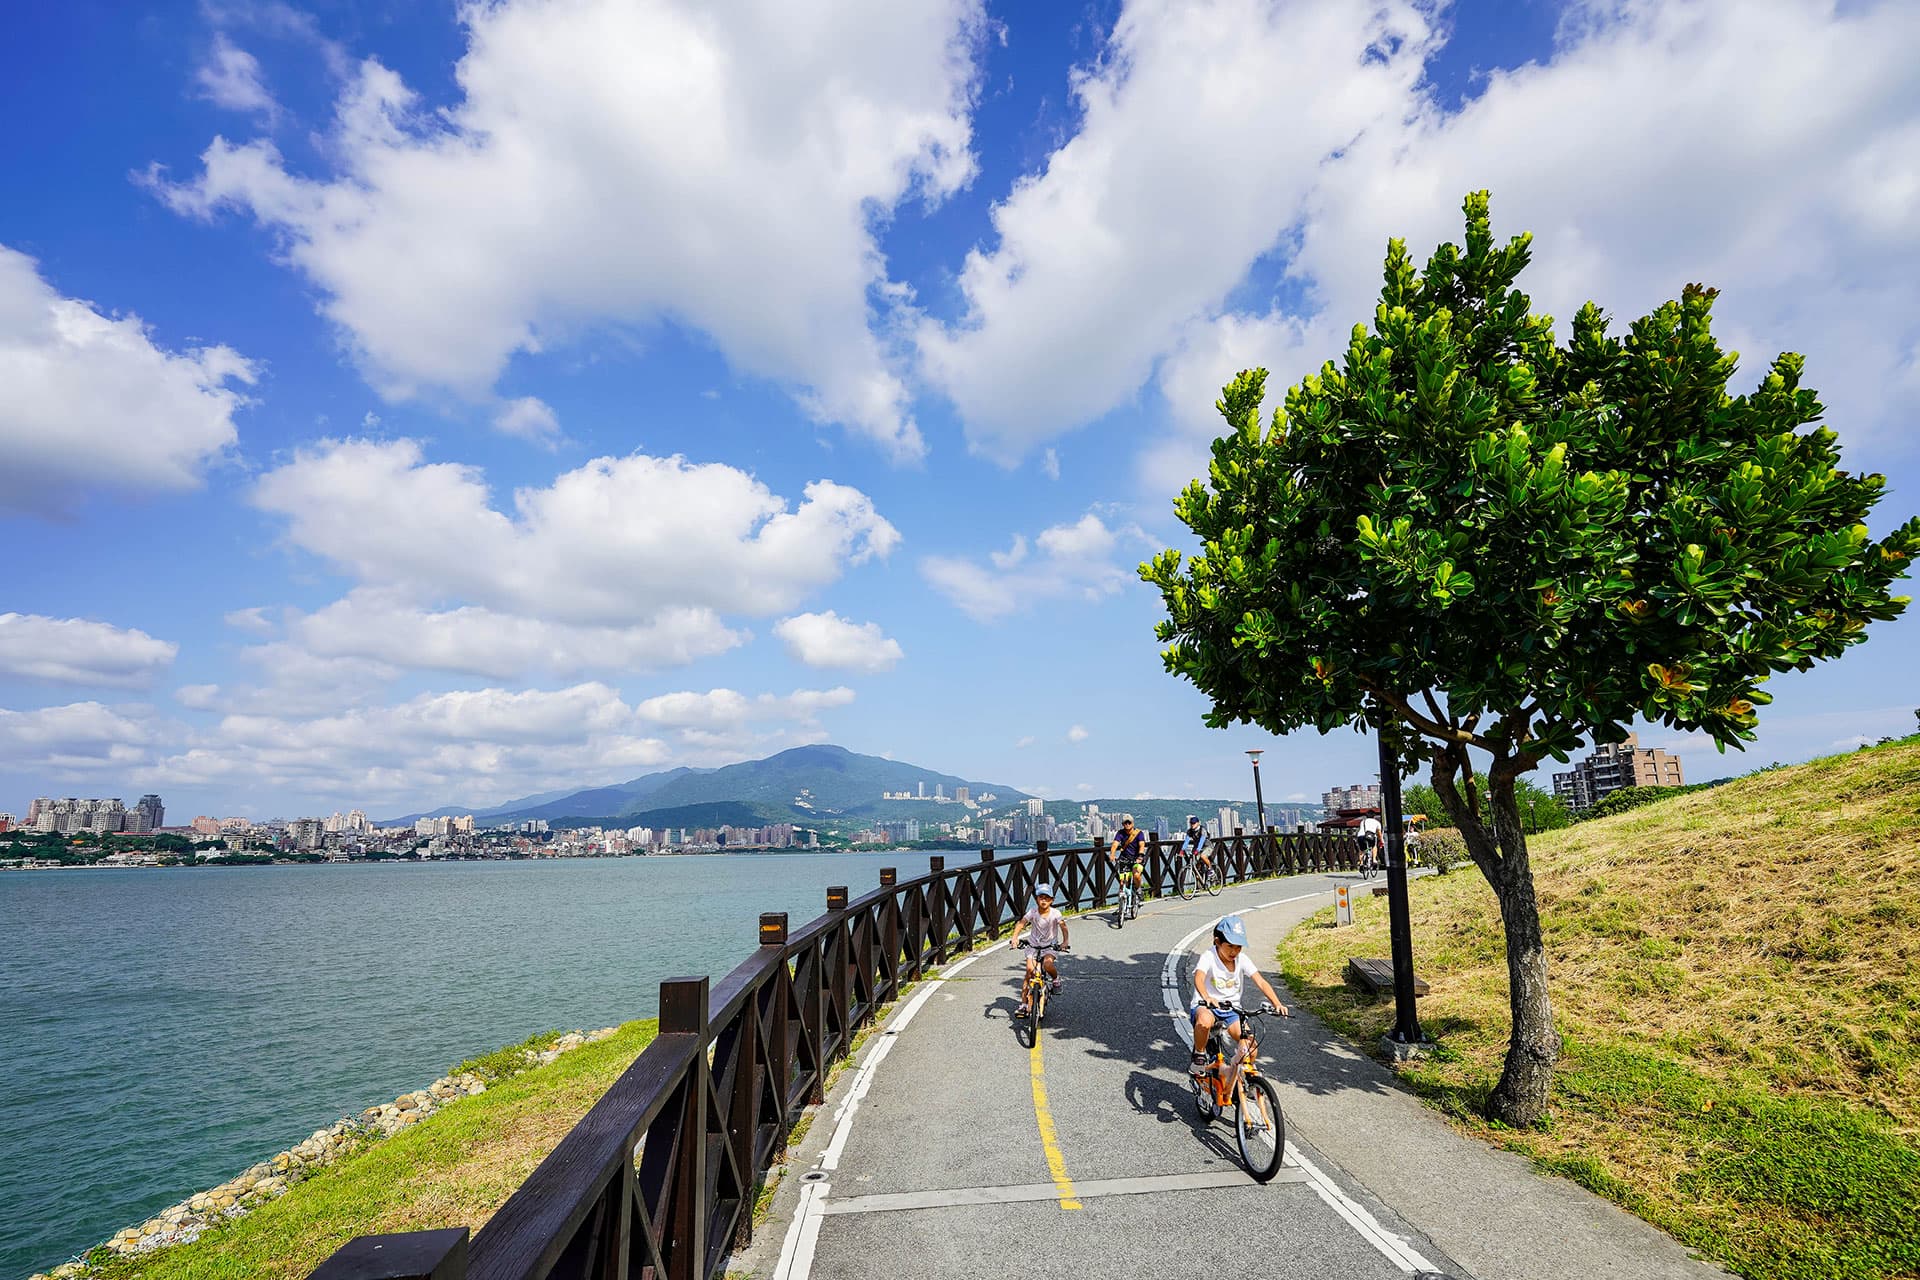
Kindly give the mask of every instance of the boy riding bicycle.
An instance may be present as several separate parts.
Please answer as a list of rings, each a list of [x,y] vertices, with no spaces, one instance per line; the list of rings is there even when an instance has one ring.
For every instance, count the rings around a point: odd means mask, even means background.
[[[1244,925],[1237,913],[1223,917],[1214,927],[1212,948],[1201,956],[1194,970],[1195,995],[1189,1011],[1193,1026],[1193,1049],[1189,1071],[1196,1076],[1206,1076],[1211,1065],[1207,1047],[1216,1022],[1236,1041],[1245,1039],[1240,1009],[1243,980],[1250,977],[1278,1013],[1284,1015],[1289,1011],[1243,950],[1247,941]]]
[[[1042,883],[1035,887],[1036,906],[1028,911],[1017,924],[1009,944],[1012,949],[1022,949],[1022,936],[1031,930],[1031,938],[1026,942],[1025,970],[1020,1007],[1016,1016],[1024,1019],[1031,1010],[1028,995],[1037,967],[1043,967],[1050,984],[1049,993],[1057,992],[1060,981],[1054,949],[1068,946],[1068,929],[1064,915],[1053,908],[1053,891],[1049,884]]]
[[[1114,867],[1119,881],[1123,885],[1130,882],[1134,885],[1137,900],[1144,902],[1147,896],[1144,864],[1145,856],[1145,833],[1135,827],[1132,815],[1123,815],[1120,829],[1116,833],[1107,854]]]

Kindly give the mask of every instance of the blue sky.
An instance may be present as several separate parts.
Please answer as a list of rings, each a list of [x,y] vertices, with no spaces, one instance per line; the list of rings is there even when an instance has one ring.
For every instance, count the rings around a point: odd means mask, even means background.
[[[1721,286],[1720,331],[1753,370],[1779,349],[1803,350],[1853,466],[1889,476],[1876,532],[1916,511],[1920,226],[1920,16],[1909,4],[1732,0],[1447,6],[1319,0],[1054,5],[505,0],[469,7],[227,2],[126,7],[80,1],[1,17],[0,522],[0,810],[41,794],[166,795],[171,813],[397,812],[730,761],[820,739],[1056,796],[1250,793],[1244,749],[1264,747],[1270,799],[1371,777],[1366,739],[1205,730],[1201,696],[1162,673],[1137,560],[1181,539],[1169,498],[1201,466],[1219,384],[1252,363],[1289,382],[1339,350],[1346,327],[1369,312],[1385,237],[1405,234],[1419,253],[1456,230],[1461,195],[1492,187],[1497,231],[1533,230],[1535,302],[1563,318],[1588,296],[1630,318],[1700,279]],[[1654,729],[1703,778],[1911,729],[1918,621],[1905,618],[1826,670],[1784,678],[1745,759]]]

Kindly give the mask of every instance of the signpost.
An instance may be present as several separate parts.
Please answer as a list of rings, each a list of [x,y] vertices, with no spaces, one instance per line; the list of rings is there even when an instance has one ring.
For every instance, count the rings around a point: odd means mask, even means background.
[[[1336,927],[1353,924],[1353,918],[1348,886],[1343,885],[1336,887]]]

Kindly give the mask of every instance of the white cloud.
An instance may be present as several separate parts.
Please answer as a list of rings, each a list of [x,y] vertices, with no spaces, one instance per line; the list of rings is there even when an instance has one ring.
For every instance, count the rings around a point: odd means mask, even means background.
[[[495,427],[504,433],[518,436],[540,443],[550,443],[559,435],[559,422],[552,408],[540,399],[529,396],[506,401],[496,414],[493,421]]]
[[[1920,268],[1920,87],[1910,70],[1920,59],[1920,9],[1887,1],[1836,8],[1815,0],[1709,0],[1661,5],[1619,0],[1581,6],[1549,60],[1490,74],[1480,96],[1454,112],[1421,95],[1399,125],[1368,130],[1321,172],[1287,268],[1309,296],[1312,313],[1225,314],[1191,323],[1158,375],[1175,428],[1140,459],[1144,482],[1164,489],[1204,472],[1205,445],[1221,428],[1210,407],[1235,371],[1260,364],[1272,371],[1270,398],[1343,348],[1348,327],[1372,314],[1386,239],[1403,235],[1418,263],[1439,241],[1460,239],[1460,201],[1468,190],[1491,188],[1496,236],[1534,231],[1534,262],[1520,282],[1540,310],[1566,321],[1584,300],[1596,300],[1623,325],[1699,280],[1722,288],[1715,324],[1725,346],[1745,353],[1735,386],[1756,380],[1777,350],[1801,350],[1833,423],[1853,440],[1911,449],[1901,430],[1920,403],[1920,315],[1905,284]]]
[[[849,688],[838,687],[827,690],[797,690],[788,695],[761,694],[751,698],[731,689],[717,688],[704,693],[680,692],[653,697],[640,702],[635,710],[641,719],[663,725],[706,730],[728,728],[756,720],[794,720],[811,723],[820,711],[851,704],[855,695]]]
[[[0,614],[0,674],[44,681],[96,686],[146,688],[173,662],[179,647],[172,642],[155,639],[143,631],[82,619],[63,619],[9,612]]]
[[[138,316],[105,316],[88,302],[63,297],[39,276],[34,259],[0,245],[0,425],[0,505],[54,514],[66,508],[80,491],[97,487],[146,492],[197,488],[203,470],[237,441],[233,415],[247,401],[231,384],[252,384],[255,368],[229,347],[214,346],[171,352],[156,345]]]
[[[267,610],[262,606],[254,606],[227,612],[222,619],[227,625],[236,629],[258,635],[272,634],[276,629],[276,624],[266,616]]]
[[[41,774],[104,773],[123,770],[143,759],[157,735],[152,724],[140,708],[116,708],[92,701],[22,711],[0,708],[0,764]]]
[[[905,656],[898,642],[885,636],[877,623],[856,623],[839,617],[834,610],[800,614],[778,621],[772,629],[794,657],[810,666],[876,672],[889,670]]]
[[[471,606],[436,611],[414,607],[392,592],[363,588],[292,624],[290,634],[310,652],[321,657],[373,659],[396,667],[421,668],[507,678],[531,671],[570,676],[593,670],[640,672],[688,664],[745,643],[747,634],[727,628],[711,608],[664,606],[643,622],[619,626],[572,625]]]
[[[596,459],[541,488],[516,491],[511,514],[496,508],[479,472],[460,464],[427,462],[413,440],[327,442],[262,477],[252,496],[255,505],[288,518],[288,539],[370,585],[407,592],[422,600],[458,599],[500,611],[582,624],[632,625],[649,621],[667,606],[702,607],[758,616],[790,609],[808,593],[837,579],[847,566],[889,554],[900,537],[862,492],[824,479],[809,484],[797,508],[735,467],[640,455]]]
[[[981,26],[978,0],[906,4],[869,0],[714,7],[688,0],[507,0],[461,8],[468,48],[455,69],[459,100],[430,107],[391,70],[369,59],[340,97],[330,148],[339,171],[322,179],[293,173],[272,143],[213,141],[187,184],[153,183],[172,208],[201,217],[231,206],[280,234],[286,259],[320,288],[324,314],[344,331],[373,383],[391,398],[440,387],[482,400],[515,353],[537,353],[597,328],[673,320],[710,335],[737,369],[784,384],[813,418],[840,423],[901,459],[924,452],[906,389],[881,335],[905,291],[889,282],[873,228],[914,194],[939,201],[971,177],[972,47]]]
[[[1016,749],[1023,749],[1030,746],[1035,742],[1035,738],[1031,735],[1026,735],[1018,739],[1014,744]]]
[[[1026,608],[1071,599],[1094,601],[1116,593],[1135,578],[1135,565],[1114,563],[1113,557],[1123,538],[1145,542],[1145,535],[1135,527],[1114,530],[1091,511],[1076,522],[1049,527],[1029,541],[1024,535],[1015,534],[1006,552],[989,552],[985,564],[967,558],[935,555],[922,558],[919,566],[922,576],[957,607],[980,622],[992,622]]]
[[[1044,452],[1041,465],[1043,473],[1050,479],[1058,480],[1060,476],[1060,466],[1057,451],[1050,446]]]
[[[1065,736],[1068,741],[1076,744],[1085,741],[1090,735],[1088,730],[1082,726],[1077,724],[1070,727]]]
[[[1203,4],[1134,0],[1124,7],[1097,64],[1078,73],[1072,87],[1082,112],[1078,132],[1050,156],[1044,172],[1021,179],[991,213],[997,244],[970,252],[959,279],[967,311],[957,324],[922,323],[917,342],[926,374],[958,405],[974,448],[1004,461],[1128,401],[1192,319],[1215,310],[1300,213],[1323,162],[1376,124],[1393,121],[1405,110],[1435,36],[1425,5],[1405,2],[1218,0]]]
[[[225,109],[264,116],[271,120],[278,115],[278,105],[265,85],[259,63],[253,55],[233,44],[224,33],[218,33],[205,63],[197,69],[195,79],[201,96]]]

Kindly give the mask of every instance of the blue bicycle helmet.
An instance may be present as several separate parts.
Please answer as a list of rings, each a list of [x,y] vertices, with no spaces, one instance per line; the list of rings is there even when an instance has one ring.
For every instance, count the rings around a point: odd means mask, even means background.
[[[1216,937],[1232,945],[1246,946],[1247,938],[1244,924],[1238,914],[1230,914],[1220,919],[1214,930]]]

